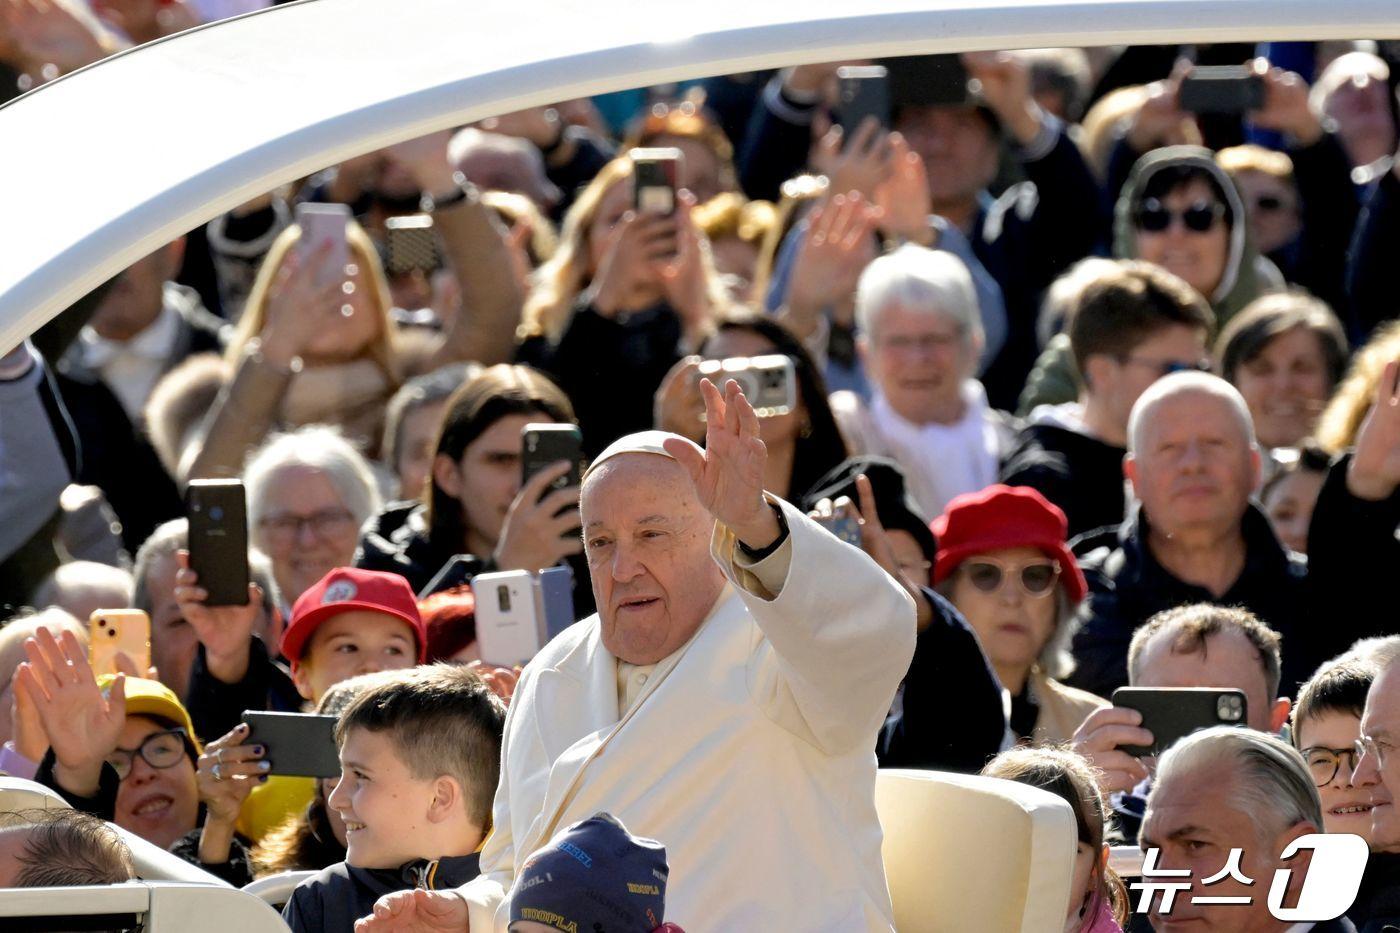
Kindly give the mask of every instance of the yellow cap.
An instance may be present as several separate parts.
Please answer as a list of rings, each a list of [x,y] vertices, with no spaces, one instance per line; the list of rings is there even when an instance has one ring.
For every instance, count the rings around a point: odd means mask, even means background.
[[[202,750],[189,714],[174,692],[158,681],[128,676],[125,680],[125,710],[127,715],[144,715],[155,716],[184,729],[199,754]],[[109,691],[115,675],[106,674],[99,677],[97,681],[105,696]]]

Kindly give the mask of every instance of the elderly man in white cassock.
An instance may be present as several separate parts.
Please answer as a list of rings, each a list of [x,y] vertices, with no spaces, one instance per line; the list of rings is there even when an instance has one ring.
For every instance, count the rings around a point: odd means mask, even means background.
[[[762,491],[766,452],[754,412],[733,381],[721,392],[703,380],[707,419],[706,447],[657,431],[623,437],[600,454],[585,475],[580,496],[584,543],[599,613],[560,634],[524,669],[505,724],[501,776],[479,878],[452,892],[410,891],[385,896],[356,930],[508,933],[509,890],[525,859],[561,829],[604,810],[617,816],[631,832],[664,842],[671,865],[665,918],[687,929],[710,931],[889,931],[894,923],[881,857],[882,834],[874,804],[876,736],[913,654],[917,614],[908,586],[891,575],[896,565],[862,482],[864,551],[838,540],[790,504]]]

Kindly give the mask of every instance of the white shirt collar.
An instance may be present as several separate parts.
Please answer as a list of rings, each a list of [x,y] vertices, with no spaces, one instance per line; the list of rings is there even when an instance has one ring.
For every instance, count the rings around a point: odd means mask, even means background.
[[[89,325],[83,327],[80,337],[83,343],[85,363],[91,368],[102,369],[118,357],[136,358],[152,362],[164,362],[173,350],[180,326],[180,314],[167,299],[155,320],[146,328],[128,341],[113,341],[101,336]]]

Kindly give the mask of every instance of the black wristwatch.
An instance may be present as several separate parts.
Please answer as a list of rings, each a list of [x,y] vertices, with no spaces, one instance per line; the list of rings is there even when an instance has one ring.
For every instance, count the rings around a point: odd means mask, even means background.
[[[737,545],[748,560],[755,563],[760,562],[775,553],[789,537],[789,528],[782,510],[770,502],[768,504],[775,514],[779,525],[779,535],[768,545],[760,549],[752,549],[740,539]]]

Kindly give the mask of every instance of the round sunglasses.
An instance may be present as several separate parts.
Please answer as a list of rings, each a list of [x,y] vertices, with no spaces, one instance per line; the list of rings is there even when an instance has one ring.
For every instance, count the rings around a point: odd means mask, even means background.
[[[1017,566],[1009,565],[988,557],[978,557],[964,562],[959,569],[975,589],[990,594],[998,592],[1008,579],[1014,577],[1025,595],[1036,598],[1048,595],[1053,591],[1061,571],[1059,564],[1053,561],[1035,562]]]
[[[1166,231],[1178,219],[1188,231],[1200,233],[1208,232],[1224,215],[1225,210],[1224,205],[1216,201],[1204,200],[1197,201],[1183,211],[1174,211],[1166,207],[1158,198],[1147,198],[1136,213],[1136,225],[1144,231],[1158,233]]]

